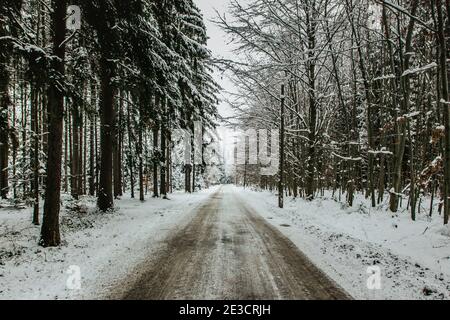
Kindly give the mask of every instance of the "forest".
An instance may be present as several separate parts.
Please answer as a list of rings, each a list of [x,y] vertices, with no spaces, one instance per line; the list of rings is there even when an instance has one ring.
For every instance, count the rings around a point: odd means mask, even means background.
[[[450,150],[448,59],[450,55],[450,2],[438,0],[369,0],[252,0],[245,4],[240,1],[232,0],[228,16],[219,15],[215,20],[231,39],[237,59],[220,61],[233,75],[233,82],[237,89],[228,100],[236,112],[236,118],[228,120],[244,132],[251,128],[280,128],[280,168],[277,176],[266,177],[259,174],[260,165],[251,164],[239,165],[237,171],[240,183],[278,191],[281,207],[284,194],[311,200],[329,190],[337,198],[352,206],[356,194],[363,194],[373,208],[389,200],[389,211],[395,213],[401,208],[407,208],[413,221],[419,212],[429,215],[440,214],[445,225],[449,222]],[[425,201],[429,202],[429,212],[424,212],[423,205]]]
[[[172,187],[171,152],[173,145],[170,133],[176,128],[193,131],[195,121],[201,121],[205,127],[216,127],[218,86],[212,77],[211,53],[206,46],[207,36],[202,16],[192,0],[168,1],[149,0],[115,1],[78,1],[76,7],[66,0],[2,0],[0,6],[0,196],[34,207],[32,224],[42,224],[40,244],[44,247],[60,245],[59,220],[61,193],[69,193],[75,200],[84,195],[96,196],[99,211],[107,211],[113,209],[114,201],[126,190],[143,201],[151,185],[153,197],[165,197]],[[186,181],[185,190],[191,193],[196,187],[196,178],[202,171],[189,163],[183,169]],[[43,202],[43,218],[40,222],[40,202]]]
[[[0,0],[0,299],[108,300],[245,300],[450,299],[450,0]],[[182,309],[165,305],[163,311],[180,319]],[[212,310],[206,301],[199,310]]]

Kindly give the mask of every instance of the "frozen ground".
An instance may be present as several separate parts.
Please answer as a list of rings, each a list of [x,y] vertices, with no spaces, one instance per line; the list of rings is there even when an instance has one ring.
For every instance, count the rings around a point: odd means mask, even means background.
[[[191,195],[182,193],[172,195],[170,201],[159,199],[148,199],[144,204],[137,200],[130,200],[125,197],[116,203],[116,211],[111,214],[100,214],[95,211],[95,200],[91,198],[84,198],[75,212],[63,208],[62,217],[62,231],[63,245],[59,248],[43,248],[38,246],[39,228],[31,225],[31,209],[0,209],[0,299],[76,299],[99,298],[108,292],[109,288],[127,276],[137,264],[152,254],[162,240],[172,232],[190,221],[193,209],[207,198],[215,190],[211,189]],[[71,272],[75,270],[70,266],[79,266],[81,273],[81,290],[69,290],[66,284]],[[65,201],[65,206],[73,205],[69,201]]]
[[[355,298],[360,299],[450,299],[450,227],[444,227],[442,217],[437,215],[436,210],[433,219],[426,216],[423,209],[416,222],[412,222],[406,211],[393,216],[385,208],[385,204],[374,210],[364,205],[365,201],[359,197],[354,208],[349,208],[328,196],[309,202],[299,199],[285,198],[285,210],[278,209],[276,195],[268,192],[257,192],[238,188],[239,194],[261,215],[288,237],[320,268]],[[368,290],[367,281],[370,275],[367,268],[371,266],[379,266],[381,273],[381,290]]]

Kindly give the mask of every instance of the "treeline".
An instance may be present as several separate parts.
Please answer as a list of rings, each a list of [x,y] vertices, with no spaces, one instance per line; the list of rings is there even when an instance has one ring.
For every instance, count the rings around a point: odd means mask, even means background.
[[[245,183],[259,185],[263,188],[279,188],[281,196],[286,193],[311,199],[327,190],[332,190],[334,195],[344,198],[351,207],[357,192],[363,192],[373,208],[389,197],[390,211],[397,212],[400,206],[409,208],[413,221],[425,200],[431,201],[429,215],[433,214],[433,204],[439,203],[438,210],[447,225],[449,218],[450,150],[448,60],[450,56],[450,1],[434,0],[253,0],[245,5],[233,0],[231,4],[232,18],[218,17],[218,22],[235,43],[240,58],[237,62],[223,61],[233,70],[235,83],[240,90],[230,102],[238,111],[240,128],[280,128],[283,160],[278,177],[259,176],[259,166],[249,165],[238,167],[238,174]]]
[[[215,127],[218,85],[213,81],[210,54],[206,47],[207,37],[202,15],[192,0],[131,0],[127,1],[79,0],[74,8],[67,0],[1,0],[0,7],[0,189],[2,199],[11,197],[17,201],[25,201],[34,206],[33,223],[39,224],[41,197],[44,202],[40,245],[55,246],[60,244],[59,221],[61,191],[70,193],[74,199],[87,194],[98,197],[98,209],[105,211],[112,209],[114,201],[129,189],[133,198],[138,191],[141,201],[147,192],[152,192],[154,197],[166,197],[172,186],[172,131],[179,128],[194,132],[194,121],[202,121],[205,127]],[[188,193],[194,190],[200,169],[188,163],[183,168]]]

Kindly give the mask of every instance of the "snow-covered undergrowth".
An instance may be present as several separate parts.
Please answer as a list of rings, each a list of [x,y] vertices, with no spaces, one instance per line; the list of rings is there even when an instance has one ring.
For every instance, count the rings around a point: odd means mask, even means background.
[[[393,215],[386,210],[386,204],[381,205],[375,210],[366,205],[367,201],[362,197],[357,197],[354,208],[349,208],[328,195],[310,202],[299,199],[285,198],[285,209],[278,209],[276,195],[268,192],[257,192],[239,188],[239,194],[260,214],[296,244],[314,263],[351,294],[355,299],[450,299],[450,227],[443,227],[443,218],[435,212],[433,218],[429,218],[423,209],[416,222],[411,221],[408,212],[403,211]],[[368,290],[367,282],[375,270],[367,270],[372,266],[377,266],[381,272],[381,290]]]
[[[190,195],[179,193],[170,196],[171,200],[149,199],[143,203],[138,200],[132,200],[127,196],[116,202],[116,208],[113,213],[103,214],[96,211],[94,198],[85,197],[75,205],[66,197],[61,215],[61,228],[63,243],[59,248],[43,248],[37,245],[40,228],[31,225],[31,209],[0,208],[0,299],[97,299],[108,293],[108,289],[118,284],[119,280],[131,272],[136,265],[157,249],[159,242],[165,238],[170,230],[175,230],[190,220],[192,210],[213,192],[214,188]],[[81,278],[81,289],[77,290],[76,276],[79,269]]]

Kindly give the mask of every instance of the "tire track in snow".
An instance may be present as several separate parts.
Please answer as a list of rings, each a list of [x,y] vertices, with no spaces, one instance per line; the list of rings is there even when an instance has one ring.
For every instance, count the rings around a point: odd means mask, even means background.
[[[349,295],[340,288],[312,263],[291,241],[270,225],[239,197],[232,188],[222,187],[198,208],[195,216],[189,224],[165,240],[164,245],[155,255],[137,267],[132,279],[137,279],[121,285],[122,289],[111,296],[123,299],[235,299],[239,300],[278,299],[350,299]]]

